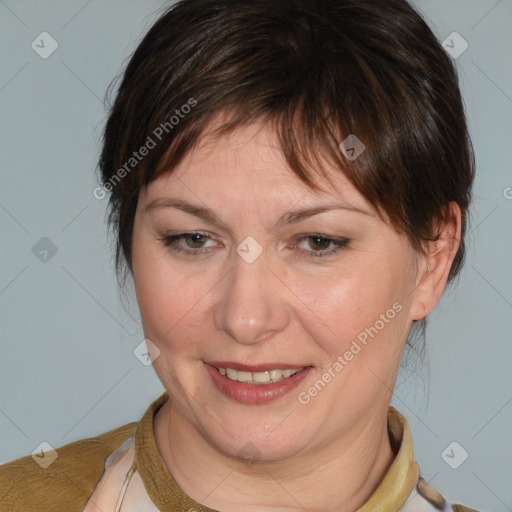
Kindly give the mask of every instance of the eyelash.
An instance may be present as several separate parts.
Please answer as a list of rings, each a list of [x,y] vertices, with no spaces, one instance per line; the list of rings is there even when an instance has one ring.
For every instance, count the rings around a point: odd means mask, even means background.
[[[341,250],[347,247],[350,241],[348,238],[334,238],[319,234],[312,234],[304,235],[299,238],[299,243],[309,238],[315,238],[319,239],[323,242],[329,242],[335,245],[334,249],[318,251],[308,251],[301,249],[300,252],[307,253],[306,257],[320,258],[337,254]],[[165,236],[159,238],[165,246],[178,253],[184,253],[190,256],[195,257],[211,251],[200,248],[198,250],[190,249],[185,249],[177,246],[176,242],[188,235],[199,235],[205,238],[205,241],[213,239],[208,234],[197,231],[187,232]]]

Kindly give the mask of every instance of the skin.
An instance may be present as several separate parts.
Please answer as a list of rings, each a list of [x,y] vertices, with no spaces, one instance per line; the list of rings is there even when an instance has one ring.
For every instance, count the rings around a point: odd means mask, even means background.
[[[144,332],[160,352],[152,364],[171,399],[155,415],[154,430],[158,450],[178,485],[193,499],[209,507],[227,512],[307,511],[346,512],[357,510],[376,489],[394,459],[387,432],[387,415],[402,353],[413,321],[420,319],[432,312],[442,295],[460,239],[460,209],[453,203],[451,220],[441,227],[441,238],[427,246],[431,271],[427,270],[427,257],[414,251],[404,235],[397,233],[356,190],[338,169],[331,168],[332,185],[322,179],[323,192],[312,191],[291,172],[268,126],[256,122],[219,138],[207,132],[173,172],[162,175],[141,191],[135,217],[133,237],[133,276]],[[293,391],[275,401],[261,405],[244,405],[223,395],[215,387],[202,361],[225,360],[243,363],[280,362],[314,367],[312,373]],[[402,308],[335,377],[307,405],[299,402],[297,393],[307,391],[366,328],[371,326],[397,302]],[[289,225],[276,227],[276,220],[288,210],[326,204],[334,201],[362,209],[368,214],[342,209],[325,212]],[[149,203],[171,197],[213,209],[226,225],[216,225],[175,208],[145,208]],[[211,239],[183,238],[174,244],[183,249],[209,252],[194,257],[175,252],[161,240],[164,236],[198,230],[209,235]],[[350,239],[348,246],[322,258],[306,255],[331,250],[335,245],[299,237],[313,233]],[[250,265],[236,253],[237,246],[250,235],[264,250]],[[258,461],[247,464],[236,455],[251,442]]]

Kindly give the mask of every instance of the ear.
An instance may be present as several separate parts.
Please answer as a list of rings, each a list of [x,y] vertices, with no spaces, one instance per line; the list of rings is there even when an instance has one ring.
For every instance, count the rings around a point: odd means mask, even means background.
[[[426,252],[418,266],[417,284],[410,310],[411,320],[420,320],[428,315],[435,307],[439,301],[445,288],[452,263],[460,244],[461,230],[461,210],[457,203],[451,202],[448,206],[449,215],[447,221],[443,224],[438,224],[437,229],[438,238],[434,241],[428,241],[426,248]]]

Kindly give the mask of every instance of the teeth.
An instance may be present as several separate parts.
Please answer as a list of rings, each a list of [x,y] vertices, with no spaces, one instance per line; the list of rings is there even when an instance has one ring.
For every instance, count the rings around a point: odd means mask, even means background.
[[[231,380],[245,383],[256,384],[265,384],[282,380],[296,374],[304,368],[294,369],[287,369],[283,370],[279,369],[260,372],[255,372],[239,371],[229,368],[217,368],[220,374],[224,375]]]

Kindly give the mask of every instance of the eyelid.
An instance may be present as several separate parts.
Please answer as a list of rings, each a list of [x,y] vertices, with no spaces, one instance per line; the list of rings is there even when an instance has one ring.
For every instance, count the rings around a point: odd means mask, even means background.
[[[315,237],[320,238],[327,242],[334,244],[334,247],[320,251],[304,250],[299,250],[305,253],[305,257],[319,258],[333,256],[337,254],[341,250],[347,248],[350,242],[350,239],[345,237],[339,237],[327,235],[320,233],[309,233],[307,234],[299,235],[298,238],[299,243],[308,239],[309,238],[313,238]]]
[[[295,248],[297,244],[314,237],[323,239],[323,241],[333,244],[335,248],[325,249],[319,251],[300,249],[298,251],[307,257],[318,258],[333,256],[343,249],[347,248],[350,238],[332,236],[321,233],[307,233],[296,235],[292,244]],[[188,235],[200,235],[207,240],[216,241],[209,233],[195,230],[166,235],[158,238],[163,242],[165,246],[177,253],[185,253],[187,256],[196,257],[206,253],[212,253],[211,249],[205,247],[195,248],[186,248],[180,247],[174,243]]]
[[[158,238],[163,241],[166,245],[170,245],[177,240],[183,238],[188,235],[200,235],[206,239],[206,241],[216,241],[209,233],[197,230],[187,231],[166,235]],[[204,248],[198,248],[194,251],[193,249],[186,248],[191,251],[196,252]]]

